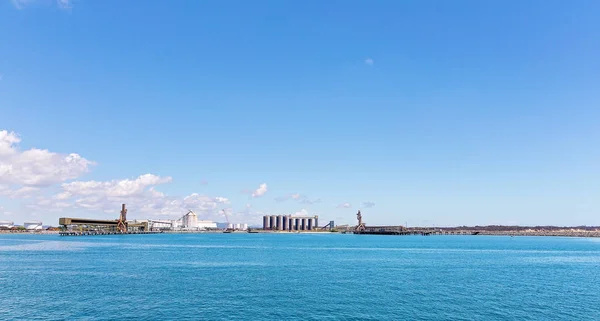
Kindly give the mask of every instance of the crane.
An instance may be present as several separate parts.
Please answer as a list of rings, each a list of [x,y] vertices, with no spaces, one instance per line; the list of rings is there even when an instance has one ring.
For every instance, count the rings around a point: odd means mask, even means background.
[[[366,223],[362,222],[362,215],[359,209],[357,214],[356,214],[358,222],[358,224],[355,228],[355,232],[361,232],[365,230],[365,224]]]
[[[117,221],[117,231],[119,231],[121,233],[126,233],[128,228],[128,225],[126,217],[127,212],[126,205],[127,204],[122,204],[122,211],[120,212],[120,216],[118,220]]]
[[[231,225],[229,221],[226,209],[222,209],[222,211],[225,217],[227,222],[227,226],[226,231],[230,231],[235,229],[228,227]]]

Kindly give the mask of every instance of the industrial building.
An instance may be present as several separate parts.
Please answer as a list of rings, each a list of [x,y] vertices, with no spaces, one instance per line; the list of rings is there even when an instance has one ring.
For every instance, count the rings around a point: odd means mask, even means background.
[[[196,220],[195,224],[189,220],[189,217],[187,222],[180,220],[148,220],[148,224],[151,231],[167,231],[190,230],[204,230],[217,229],[217,223],[212,221],[204,220]]]
[[[216,222],[205,220],[198,220],[197,215],[191,210],[179,219],[175,220],[148,220],[148,225],[151,231],[180,231],[178,230],[189,231],[202,230],[217,229],[217,226]]]
[[[197,226],[198,229],[200,230],[217,229],[217,223],[213,221],[205,220],[199,220]]]
[[[24,222],[24,228],[29,231],[39,231],[43,229],[42,222],[38,221],[26,221],[28,222]]]
[[[166,231],[196,231],[217,229],[217,223],[212,221],[202,220],[198,220],[198,216],[194,212],[190,210],[178,219],[172,220],[157,220],[153,219],[143,220],[127,220],[127,210],[125,204],[122,204],[122,209],[119,218],[115,220],[101,220],[81,218],[72,218],[64,217],[59,219],[59,225],[62,227],[63,235],[71,235],[84,233],[96,235],[99,234],[137,234],[158,233]],[[239,224],[239,229],[247,229],[247,225]],[[41,222],[39,224],[41,228]]]
[[[403,234],[406,232],[406,228],[400,225],[396,226],[367,226],[364,221],[363,223],[362,216],[360,209],[356,215],[358,223],[355,228],[354,234],[383,234],[381,235],[390,234],[396,235],[399,234]]]
[[[0,221],[0,230],[5,229],[10,229],[14,227],[14,222],[12,221]]]
[[[280,215],[264,215],[263,218],[263,229],[266,230],[291,231],[308,231],[315,230],[319,228],[317,215],[313,216],[302,216]]]
[[[197,229],[198,222],[198,218],[196,214],[192,211],[190,210],[181,218],[182,224],[182,228],[190,230]]]

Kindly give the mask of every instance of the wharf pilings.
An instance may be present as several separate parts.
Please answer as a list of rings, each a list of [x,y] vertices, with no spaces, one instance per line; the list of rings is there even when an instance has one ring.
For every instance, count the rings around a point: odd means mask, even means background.
[[[61,236],[89,236],[112,235],[121,235],[142,234],[160,234],[163,232],[157,231],[132,231],[124,232],[104,231],[63,231],[59,232],[60,237]]]

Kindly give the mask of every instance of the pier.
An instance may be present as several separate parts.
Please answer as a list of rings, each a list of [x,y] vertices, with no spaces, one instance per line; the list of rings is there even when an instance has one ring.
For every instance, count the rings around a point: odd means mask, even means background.
[[[59,236],[89,236],[112,235],[120,235],[141,234],[160,234],[164,232],[160,231],[129,231],[125,232],[115,231],[63,231],[59,232]]]

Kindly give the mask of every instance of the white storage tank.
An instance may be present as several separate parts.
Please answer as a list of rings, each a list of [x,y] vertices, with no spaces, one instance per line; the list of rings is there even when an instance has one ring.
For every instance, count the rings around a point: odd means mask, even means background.
[[[234,224],[229,223],[227,226],[227,229],[233,229],[234,228]]]
[[[0,221],[0,229],[12,229],[10,228],[14,227],[14,222],[10,221]]]
[[[42,222],[38,221],[28,221],[23,223],[26,230],[42,230]]]
[[[241,230],[247,230],[248,228],[248,224],[241,224]]]
[[[235,225],[235,229],[240,230],[241,228],[241,224],[237,223]]]

